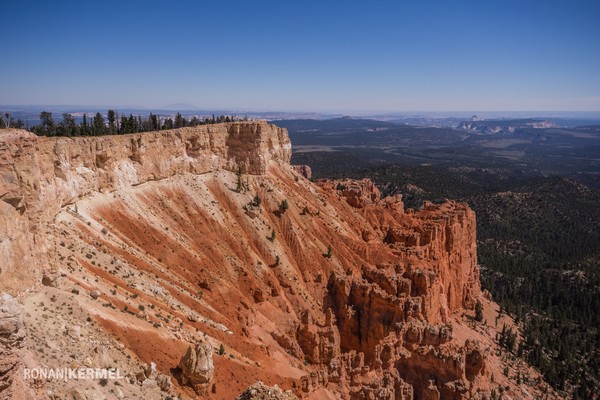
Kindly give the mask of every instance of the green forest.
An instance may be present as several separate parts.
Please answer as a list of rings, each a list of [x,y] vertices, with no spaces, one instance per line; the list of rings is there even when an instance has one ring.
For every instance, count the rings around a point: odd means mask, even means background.
[[[382,191],[382,195],[402,194],[406,207],[419,208],[425,200],[441,203],[447,198],[466,202],[475,210],[477,217],[478,262],[481,268],[482,287],[491,292],[495,301],[518,322],[525,343],[511,343],[509,336],[499,338],[499,343],[518,357],[522,357],[543,373],[547,381],[558,390],[570,393],[576,399],[589,399],[600,392],[600,293],[600,192],[571,179],[559,176],[508,179],[487,169],[479,170],[398,164],[373,165],[360,156],[343,152],[295,153],[293,163],[312,165],[314,178],[371,178]]]
[[[32,132],[40,136],[91,136],[125,134],[173,129],[185,127],[230,122],[240,120],[235,116],[224,115],[208,117],[202,119],[195,117],[187,119],[179,112],[173,117],[162,118],[156,114],[150,113],[146,116],[128,114],[130,115],[119,114],[116,110],[109,109],[104,117],[99,111],[89,118],[87,114],[83,114],[81,122],[77,123],[75,117],[69,113],[63,113],[61,122],[56,122],[51,112],[42,111],[39,116],[40,124],[31,128]],[[22,128],[23,122],[16,121],[10,126]]]

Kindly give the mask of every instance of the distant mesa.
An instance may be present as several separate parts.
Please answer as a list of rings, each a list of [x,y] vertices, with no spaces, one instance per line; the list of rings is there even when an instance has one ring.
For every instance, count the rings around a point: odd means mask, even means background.
[[[463,121],[458,125],[457,129],[466,131],[471,133],[484,134],[513,134],[519,130],[528,129],[540,129],[557,127],[555,123],[550,121],[538,119],[508,119],[486,120],[481,119],[474,114],[469,121]]]

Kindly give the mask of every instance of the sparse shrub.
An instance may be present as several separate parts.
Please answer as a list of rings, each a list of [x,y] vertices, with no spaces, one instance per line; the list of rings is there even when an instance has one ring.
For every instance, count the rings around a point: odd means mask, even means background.
[[[273,242],[274,241],[276,237],[276,233],[274,229],[273,231],[272,229],[271,234],[269,238],[269,240]]]
[[[255,207],[260,207],[262,201],[259,195],[257,194],[256,194],[253,199],[251,204]]]
[[[79,290],[75,288],[74,287],[71,291],[71,293],[75,294],[76,295],[77,295],[79,294]]]
[[[491,400],[496,400],[498,399],[495,388],[492,388],[490,396],[491,396]]]
[[[237,176],[236,188],[236,192],[241,193],[242,193],[244,188],[242,180],[242,171],[241,167],[238,167]]]
[[[289,206],[289,205],[286,199],[282,200],[279,206],[279,211],[282,215],[283,214],[288,210]]]
[[[223,344],[221,344],[218,351],[218,354],[222,356],[223,355],[225,354],[225,349]]]
[[[326,253],[323,253],[323,256],[328,259],[332,257],[332,248],[330,244],[327,249]]]

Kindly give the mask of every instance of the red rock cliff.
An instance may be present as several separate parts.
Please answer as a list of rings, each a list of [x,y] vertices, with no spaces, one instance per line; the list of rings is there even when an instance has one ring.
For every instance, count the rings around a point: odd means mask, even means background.
[[[286,130],[263,123],[234,123],[145,134],[83,138],[38,138],[24,131],[7,130],[0,133],[0,261],[0,291],[34,291],[21,299],[31,342],[52,343],[52,351],[30,345],[33,359],[56,368],[77,360],[116,360],[130,379],[117,388],[131,398],[165,398],[161,391],[188,397],[220,399],[236,397],[257,380],[294,391],[296,396],[312,399],[452,399],[489,396],[490,377],[493,337],[474,329],[461,318],[480,296],[479,271],[476,264],[475,215],[465,204],[448,201],[441,205],[427,204],[421,211],[405,210],[400,195],[383,199],[370,180],[310,182],[306,170],[289,166],[291,148]],[[116,391],[93,383],[63,384],[45,382],[36,390],[67,395],[71,390]],[[51,317],[44,317],[48,304],[58,304]],[[87,340],[75,340],[83,330]]]
[[[187,173],[200,174],[218,170],[239,171],[250,174],[264,174],[270,161],[289,163],[291,155],[291,145],[286,130],[259,122],[220,124],[166,131],[101,137],[38,137],[24,130],[6,129],[0,131],[0,235],[2,239],[2,267],[0,271],[0,291],[16,292],[31,285],[44,269],[53,267],[47,253],[52,251],[46,238],[45,225],[50,223],[62,207],[98,192],[110,192]]]

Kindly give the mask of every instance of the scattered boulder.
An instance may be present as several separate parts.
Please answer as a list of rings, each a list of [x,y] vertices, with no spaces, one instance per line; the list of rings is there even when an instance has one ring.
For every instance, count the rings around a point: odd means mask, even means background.
[[[56,277],[48,275],[45,274],[42,278],[42,285],[46,286],[55,287],[56,287]]]
[[[172,385],[171,378],[168,376],[164,374],[159,374],[156,378],[156,382],[161,390],[165,392],[169,392],[171,389]]]
[[[110,367],[112,363],[113,363],[107,348],[104,346],[99,346],[94,349],[94,355],[95,365],[101,368],[106,368]]]
[[[60,277],[60,273],[58,269],[59,268],[52,267],[44,271],[42,278],[42,285],[52,287],[56,287],[58,283],[58,278]]]
[[[213,357],[213,347],[209,342],[201,340],[197,345],[190,345],[186,353],[179,362],[179,367],[182,372],[181,377],[184,384],[190,383],[193,386],[205,384],[209,383],[212,379],[214,370]]]
[[[74,400],[88,400],[88,398],[81,390],[77,388],[73,388],[70,392],[70,398]]]
[[[296,396],[290,391],[284,391],[277,386],[270,387],[259,381],[249,387],[241,394],[235,400],[298,400],[297,396]]]
[[[143,367],[145,376],[149,379],[153,379],[156,375],[157,369],[156,370],[156,365],[154,362],[150,362],[150,365],[144,365]]]
[[[295,165],[294,164],[293,169],[305,178],[309,180],[312,178],[312,170],[310,166],[306,165]]]
[[[253,294],[253,297],[256,303],[259,303],[264,301],[265,300],[263,291],[259,288],[260,289],[256,289]]]
[[[79,339],[81,335],[81,329],[79,326],[75,325],[73,326],[68,326],[66,329],[66,331],[67,335],[74,339]]]
[[[367,230],[363,230],[362,235],[362,239],[366,242],[376,239],[375,233],[373,231]]]
[[[155,380],[151,379],[145,379],[142,383],[142,387],[145,388],[153,388],[157,386],[157,382]]]
[[[119,387],[115,388],[115,393],[117,398],[120,399],[124,399],[125,397],[123,392]]]
[[[486,351],[482,347],[478,340],[467,339],[464,346],[465,350],[465,373],[467,378],[471,383],[478,375],[482,374],[485,369],[485,361],[487,357]]]
[[[198,319],[194,314],[190,313],[187,317],[190,322],[197,322],[198,320]]]

